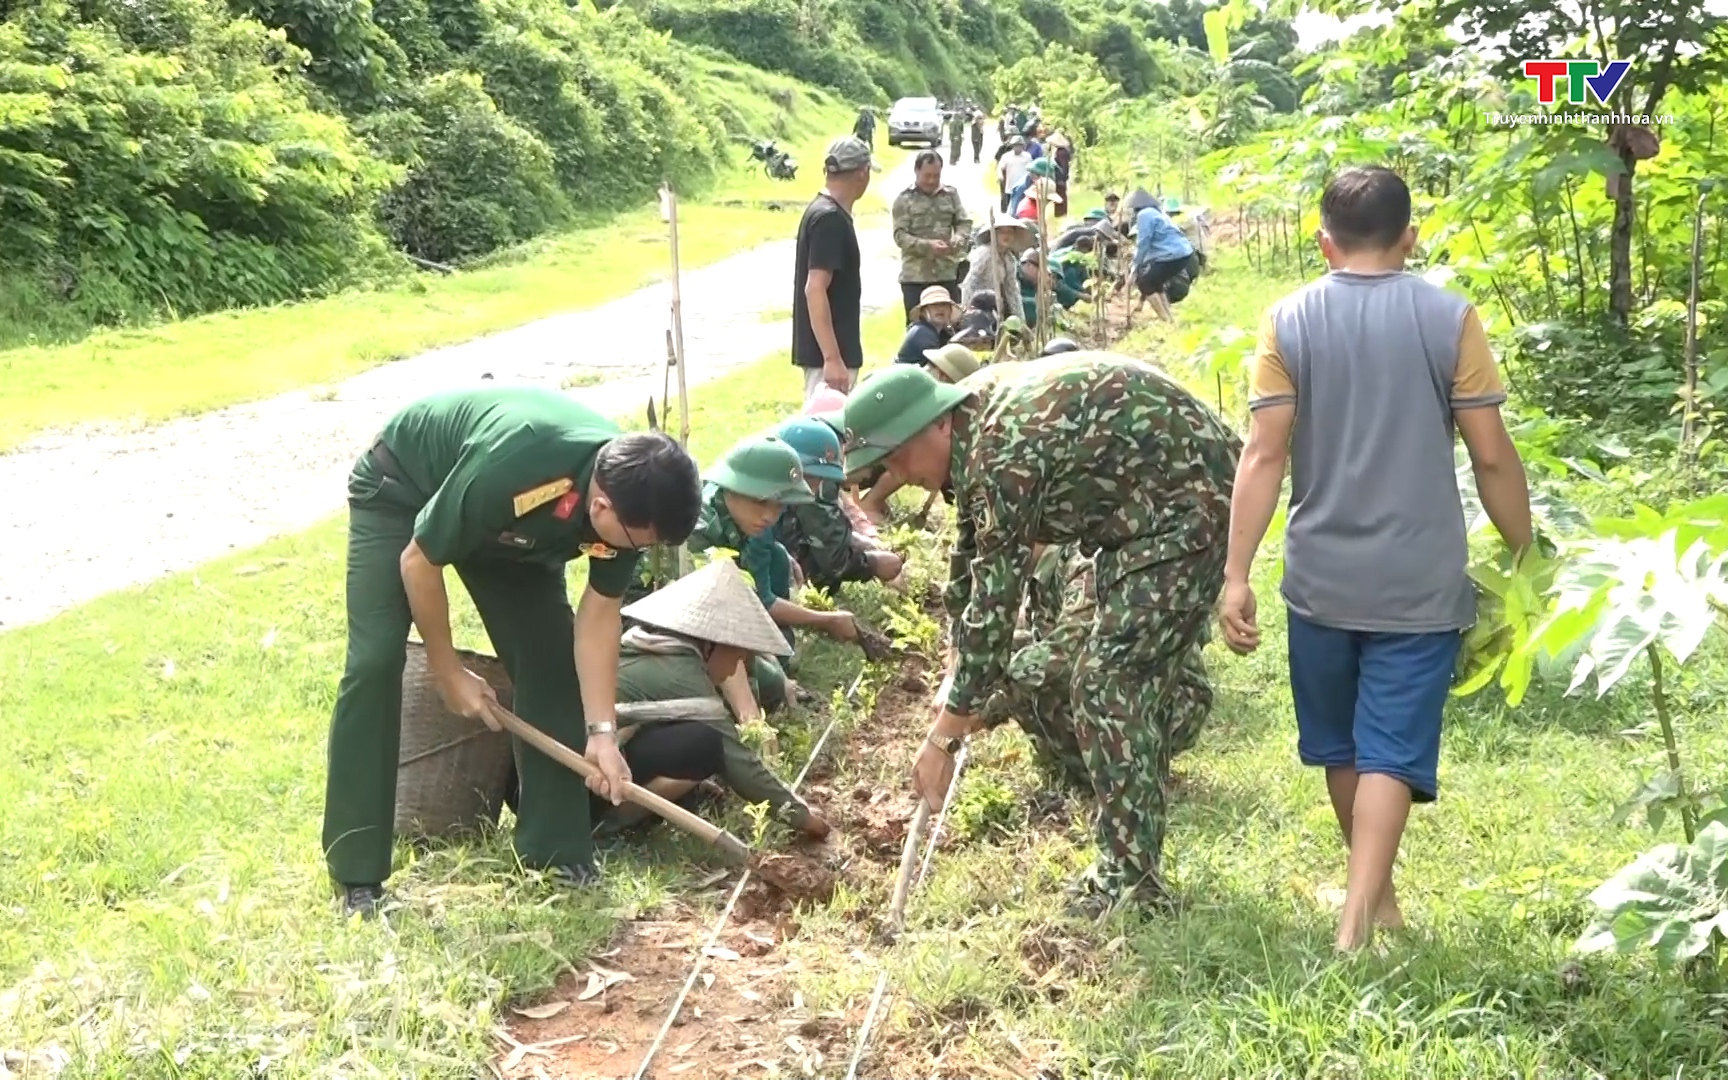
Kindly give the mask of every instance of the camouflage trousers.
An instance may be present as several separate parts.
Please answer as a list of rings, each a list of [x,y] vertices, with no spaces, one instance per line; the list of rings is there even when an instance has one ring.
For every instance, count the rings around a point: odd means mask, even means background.
[[[991,718],[1013,716],[1032,740],[1041,768],[1062,787],[1092,793],[1098,801],[1097,832],[1100,856],[1081,884],[1085,890],[1112,899],[1162,897],[1165,891],[1161,867],[1170,758],[1194,746],[1211,712],[1212,694],[1202,658],[1223,576],[1223,551],[1210,549],[1173,560],[1151,558],[1141,545],[1132,544],[1087,558],[1072,549],[1046,550],[1035,574],[1027,616],[1009,666],[1008,683],[986,706]]]

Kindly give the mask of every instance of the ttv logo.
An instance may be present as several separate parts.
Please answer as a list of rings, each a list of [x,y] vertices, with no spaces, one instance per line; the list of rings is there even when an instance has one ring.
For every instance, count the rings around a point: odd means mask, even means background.
[[[1537,80],[1539,102],[1548,106],[1557,102],[1557,85],[1564,81],[1568,102],[1573,105],[1587,105],[1590,96],[1599,104],[1605,105],[1624,80],[1631,67],[1630,62],[1622,60],[1609,61],[1605,65],[1595,60],[1524,60],[1522,66],[1524,76]]]

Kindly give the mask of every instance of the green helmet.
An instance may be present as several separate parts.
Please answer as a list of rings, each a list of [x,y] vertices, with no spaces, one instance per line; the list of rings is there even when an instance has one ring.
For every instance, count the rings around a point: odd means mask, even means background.
[[[1032,163],[1029,170],[1032,175],[1045,178],[1054,178],[1056,174],[1055,164],[1047,158],[1039,158]]]
[[[941,383],[921,367],[897,364],[881,371],[858,386],[849,397],[844,413],[846,470],[850,474],[870,467],[969,397],[970,391],[960,386]]]
[[[813,503],[814,496],[809,487],[797,451],[775,436],[756,436],[739,442],[709,472],[705,479],[722,489],[750,498],[790,504]]]

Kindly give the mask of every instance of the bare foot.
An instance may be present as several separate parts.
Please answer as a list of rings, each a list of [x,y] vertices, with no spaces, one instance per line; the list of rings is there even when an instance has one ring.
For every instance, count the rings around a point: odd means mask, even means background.
[[[1390,930],[1401,930],[1406,928],[1406,922],[1394,888],[1381,903],[1375,912],[1375,922],[1378,927]],[[1342,911],[1347,891],[1342,887],[1331,885],[1322,885],[1316,891],[1316,899],[1323,906],[1332,911]]]

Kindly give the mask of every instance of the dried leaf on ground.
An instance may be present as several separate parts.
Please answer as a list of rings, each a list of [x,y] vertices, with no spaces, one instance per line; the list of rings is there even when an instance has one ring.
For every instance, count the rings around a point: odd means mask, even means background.
[[[557,1000],[537,1006],[522,1008],[512,1008],[513,1012],[528,1019],[539,1020],[548,1019],[559,1014],[570,1007],[570,1002],[566,1000]]]

